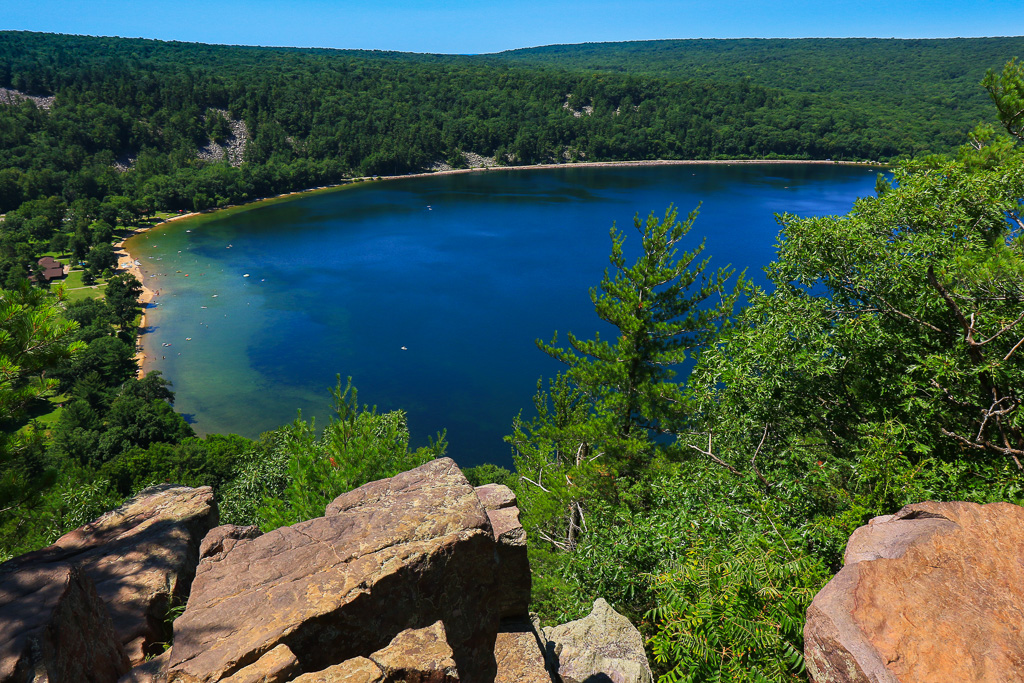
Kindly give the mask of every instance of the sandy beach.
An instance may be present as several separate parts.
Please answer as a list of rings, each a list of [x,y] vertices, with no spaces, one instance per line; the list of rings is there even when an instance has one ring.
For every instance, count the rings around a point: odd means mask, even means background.
[[[144,375],[144,362],[146,358],[143,340],[146,324],[146,310],[158,295],[160,290],[153,290],[146,285],[145,278],[140,266],[136,265],[136,258],[128,252],[125,246],[127,237],[113,245],[118,259],[117,271],[130,273],[135,276],[142,285],[142,291],[139,298],[139,302],[142,307],[142,314],[137,335],[135,348],[136,352],[135,359],[138,366],[138,379],[142,379]],[[129,237],[139,234],[159,225],[197,215],[195,212],[172,217],[151,226],[134,230]]]

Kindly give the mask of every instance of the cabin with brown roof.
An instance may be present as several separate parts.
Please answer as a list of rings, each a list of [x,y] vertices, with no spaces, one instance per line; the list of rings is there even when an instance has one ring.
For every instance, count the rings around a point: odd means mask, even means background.
[[[42,277],[48,282],[58,278],[62,278],[68,274],[70,267],[62,264],[51,256],[44,256],[38,260],[38,264],[43,270]]]

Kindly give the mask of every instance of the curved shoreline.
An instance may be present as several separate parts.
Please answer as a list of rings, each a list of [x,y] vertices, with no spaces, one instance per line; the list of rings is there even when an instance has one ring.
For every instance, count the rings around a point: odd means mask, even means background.
[[[146,355],[142,337],[145,333],[146,321],[146,309],[150,307],[151,302],[159,296],[159,291],[151,289],[145,284],[145,276],[140,266],[135,264],[138,259],[127,250],[125,244],[130,238],[148,231],[158,226],[172,222],[201,215],[198,211],[171,217],[145,227],[135,229],[128,235],[113,244],[118,261],[116,270],[134,275],[143,287],[138,300],[142,307],[142,311],[135,341],[135,358],[138,368],[137,378],[142,379],[145,375],[144,365],[146,360]]]
[[[400,175],[354,177],[342,183],[303,189],[216,208],[174,216],[145,227],[134,229],[132,233],[113,245],[118,259],[118,271],[132,273],[143,286],[139,299],[143,310],[136,338],[135,348],[139,379],[144,378],[146,357],[144,342],[146,319],[145,311],[158,296],[157,292],[147,287],[145,283],[145,276],[140,266],[135,265],[136,257],[125,248],[125,243],[131,238],[168,223],[229,211],[248,210],[264,204],[326,191],[336,190],[369,182],[390,181],[409,178],[421,178],[474,173],[581,168],[640,167],[684,165],[760,165],[777,164],[800,165],[841,165],[886,168],[890,165],[876,162],[781,159],[777,160],[757,159],[737,159],[733,160],[654,160],[559,163],[513,166],[482,166],[470,168],[420,172]]]

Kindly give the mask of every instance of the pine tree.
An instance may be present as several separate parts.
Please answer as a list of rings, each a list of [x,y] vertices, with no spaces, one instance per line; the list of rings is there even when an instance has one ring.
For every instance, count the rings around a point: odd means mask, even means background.
[[[567,336],[569,348],[558,347],[557,336],[549,343],[537,342],[539,348],[570,367],[566,373],[568,380],[588,395],[598,413],[604,414],[616,438],[630,440],[637,437],[645,441],[654,434],[676,431],[684,416],[683,385],[674,380],[678,368],[713,339],[720,324],[730,316],[735,301],[746,285],[742,274],[731,294],[724,289],[734,270],[726,268],[708,272],[709,257],[700,258],[705,248],[704,241],[691,250],[679,252],[679,245],[691,229],[697,215],[696,209],[681,223],[675,208],[670,205],[661,221],[652,212],[644,222],[636,215],[633,225],[642,240],[643,252],[632,266],[627,266],[623,247],[627,236],[613,225],[610,234],[612,242],[611,269],[607,269],[599,286],[589,293],[599,317],[619,330],[616,340],[606,341],[596,332],[593,340],[582,340],[570,332]]]
[[[598,334],[590,341],[568,334],[569,348],[558,347],[557,334],[550,343],[536,342],[541,349],[569,367],[550,382],[546,392],[540,382],[534,402],[537,414],[529,423],[517,417],[507,441],[515,448],[514,460],[519,477],[516,488],[528,516],[523,519],[530,531],[559,550],[572,551],[586,531],[586,515],[590,501],[615,499],[621,476],[637,475],[655,453],[657,434],[678,432],[687,423],[683,384],[675,381],[676,370],[712,339],[747,286],[741,275],[732,293],[724,289],[734,271],[727,268],[708,273],[709,258],[700,259],[705,243],[680,253],[678,247],[692,227],[698,211],[691,212],[683,223],[677,220],[677,211],[670,205],[661,221],[652,212],[644,222],[636,215],[633,224],[642,241],[643,251],[633,265],[627,265],[624,247],[627,236],[612,226],[610,264],[599,286],[589,292],[599,317],[619,330],[615,341],[606,341]]]

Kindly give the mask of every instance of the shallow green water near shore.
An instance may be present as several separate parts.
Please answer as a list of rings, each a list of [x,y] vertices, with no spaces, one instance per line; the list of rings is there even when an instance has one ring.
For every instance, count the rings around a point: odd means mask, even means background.
[[[147,370],[158,369],[175,385],[177,407],[200,433],[235,432],[251,437],[295,419],[296,412],[326,420],[335,375],[352,376],[362,402],[407,410],[415,444],[447,428],[450,454],[465,466],[487,461],[510,465],[510,448],[501,441],[520,409],[527,416],[538,377],[552,377],[561,367],[534,347],[535,338],[549,340],[555,330],[589,337],[602,328],[587,294],[607,265],[612,221],[632,232],[632,218],[676,204],[683,214],[703,201],[690,246],[705,236],[713,267],[729,263],[756,276],[772,258],[778,229],[772,214],[785,211],[801,215],[846,213],[856,197],[873,193],[876,168],[825,165],[700,165],[692,166],[587,168],[477,173],[368,183],[203,220],[170,223],[133,238],[128,247],[142,264],[147,286],[161,293],[147,312]],[[627,249],[640,241],[631,235]]]

